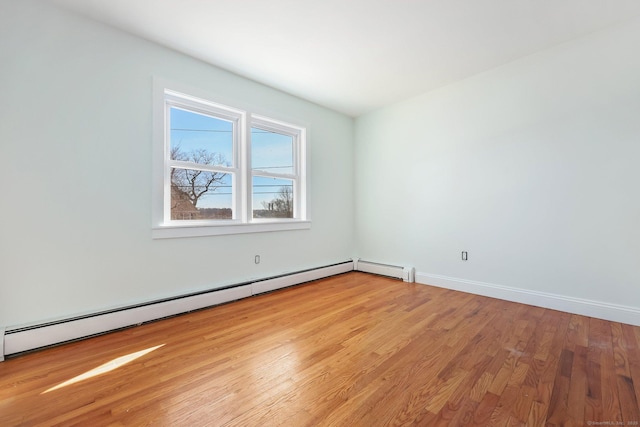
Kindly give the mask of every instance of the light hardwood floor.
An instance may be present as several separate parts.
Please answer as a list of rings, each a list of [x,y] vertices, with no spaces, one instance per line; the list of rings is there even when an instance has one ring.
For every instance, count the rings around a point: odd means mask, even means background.
[[[0,426],[34,425],[289,426],[377,426],[388,425],[461,426],[535,426],[640,425],[640,328],[636,327],[354,272],[14,358],[0,364]],[[73,384],[64,383],[86,373]]]

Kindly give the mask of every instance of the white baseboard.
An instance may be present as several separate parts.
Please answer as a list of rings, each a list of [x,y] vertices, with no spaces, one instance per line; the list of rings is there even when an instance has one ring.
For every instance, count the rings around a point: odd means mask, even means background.
[[[143,323],[248,297],[265,292],[347,272],[353,270],[353,261],[342,263],[284,275],[274,278],[254,281],[222,289],[214,289],[196,294],[180,296],[174,298],[100,313],[27,327],[4,328],[0,327],[0,362],[6,356],[83,338]]]
[[[416,283],[435,286],[510,301],[592,317],[617,322],[640,326],[640,308],[606,303],[596,301],[516,288],[488,283],[425,273],[416,273]]]

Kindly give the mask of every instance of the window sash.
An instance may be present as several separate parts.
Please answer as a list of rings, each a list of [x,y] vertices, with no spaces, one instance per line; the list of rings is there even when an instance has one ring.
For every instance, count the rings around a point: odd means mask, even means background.
[[[164,108],[164,207],[163,223],[167,225],[178,225],[188,223],[189,225],[204,224],[212,225],[229,224],[243,222],[243,205],[242,200],[238,195],[238,188],[243,187],[242,175],[238,166],[240,155],[240,135],[242,131],[241,123],[246,114],[241,111],[198,98],[185,95],[165,89]],[[171,108],[177,108],[186,111],[232,122],[232,150],[231,167],[219,165],[209,165],[192,162],[171,159]],[[171,208],[171,169],[186,169],[209,172],[218,172],[230,174],[232,178],[231,199],[232,219],[182,220],[172,219]]]
[[[293,125],[258,115],[251,115],[250,122],[250,128],[254,128],[262,130],[292,137],[292,164],[293,174],[266,171],[261,169],[250,168],[250,192],[254,191],[252,183],[254,177],[261,177],[291,180],[293,184],[293,218],[285,218],[288,220],[302,220],[305,216],[305,209],[303,208],[306,204],[305,195],[302,190],[301,179],[303,160],[302,156],[304,151],[302,146],[305,140],[304,128],[297,127]],[[263,219],[259,218],[253,218],[253,211],[256,207],[253,206],[253,195],[249,194],[250,210],[250,222],[280,221],[284,219],[276,218]],[[247,146],[252,147],[251,140]],[[253,158],[249,155],[249,159]]]

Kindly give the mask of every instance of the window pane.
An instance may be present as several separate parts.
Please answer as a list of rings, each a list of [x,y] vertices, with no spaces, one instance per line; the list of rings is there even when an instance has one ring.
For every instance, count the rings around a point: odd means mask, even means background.
[[[171,220],[229,219],[233,219],[232,200],[232,174],[175,168],[173,168],[171,178]]]
[[[173,107],[170,110],[170,139],[171,159],[209,165],[233,166],[233,122]]]
[[[293,180],[279,179],[256,176],[253,179],[253,218],[293,218],[294,201],[293,194]]]
[[[293,174],[293,137],[289,135],[285,135],[257,128],[251,128],[251,145],[252,168],[255,170],[259,170],[276,173]]]

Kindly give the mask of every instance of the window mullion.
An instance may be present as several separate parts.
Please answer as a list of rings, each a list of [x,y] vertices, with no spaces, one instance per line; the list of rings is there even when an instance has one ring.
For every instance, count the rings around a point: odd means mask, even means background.
[[[252,124],[250,119],[251,115],[249,113],[245,118],[243,125],[243,137],[242,144],[243,154],[242,158],[243,164],[243,171],[244,185],[242,189],[244,207],[243,212],[243,222],[250,223],[253,218],[252,212],[254,208],[252,204],[253,193],[252,182],[253,175],[252,174],[251,149],[251,128]]]
[[[293,182],[293,195],[294,199],[293,216],[295,218],[300,218],[301,197],[299,177],[300,177],[300,155],[299,144],[300,140],[299,135],[295,135],[293,141],[293,171],[296,178]]]
[[[164,180],[163,184],[164,188],[163,190],[164,194],[163,201],[163,216],[165,223],[171,216],[171,202],[170,198],[171,190],[171,169],[170,165],[171,153],[170,143],[171,121],[171,106],[166,99],[164,102],[164,130],[163,134],[164,152]]]
[[[237,190],[235,203],[239,213],[238,217],[242,223],[247,223],[247,179],[246,175],[247,161],[247,130],[247,113],[243,112],[237,122],[237,129],[234,150],[236,164],[238,168],[237,181]]]

